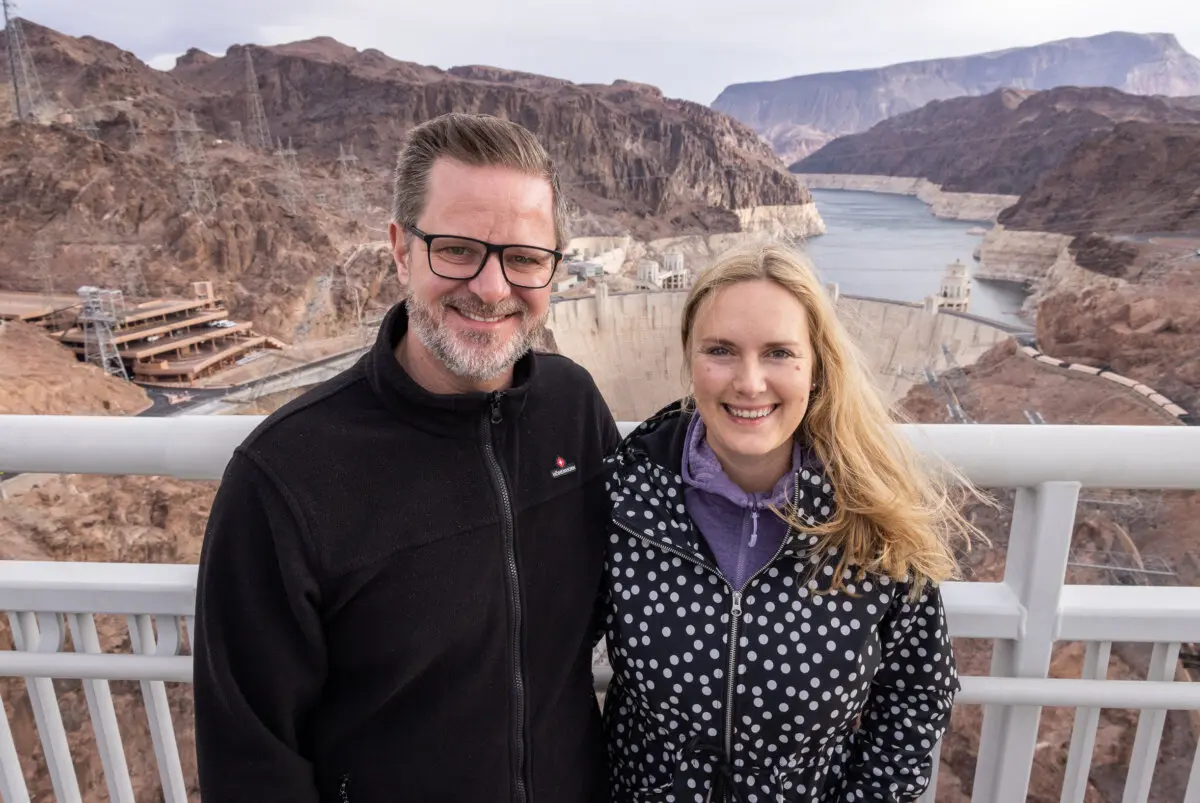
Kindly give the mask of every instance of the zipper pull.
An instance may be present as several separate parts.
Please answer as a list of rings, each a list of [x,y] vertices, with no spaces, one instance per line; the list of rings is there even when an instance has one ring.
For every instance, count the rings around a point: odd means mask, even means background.
[[[732,598],[732,616],[734,620],[740,620],[742,613],[742,596],[740,591],[734,591]]]
[[[491,394],[491,424],[499,424],[502,419],[502,415],[500,406],[503,393],[496,391]]]
[[[757,531],[759,511],[758,511],[757,507],[751,508],[752,526],[752,531],[748,545],[751,549],[755,546],[757,538]]]

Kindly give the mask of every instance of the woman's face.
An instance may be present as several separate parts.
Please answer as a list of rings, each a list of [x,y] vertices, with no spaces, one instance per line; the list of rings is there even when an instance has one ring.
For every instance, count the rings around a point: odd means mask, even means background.
[[[744,463],[747,458],[790,459],[791,441],[807,410],[815,363],[810,337],[807,311],[798,299],[780,285],[766,279],[736,283],[716,291],[700,308],[693,324],[690,362],[696,405],[707,429],[707,442],[724,464],[731,460]]]

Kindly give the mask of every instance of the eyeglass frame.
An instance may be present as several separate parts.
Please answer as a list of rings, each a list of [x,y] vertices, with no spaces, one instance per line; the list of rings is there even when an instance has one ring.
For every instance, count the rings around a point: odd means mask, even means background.
[[[431,272],[440,278],[457,281],[470,281],[479,276],[492,254],[497,253],[499,267],[505,280],[512,286],[522,289],[542,289],[550,285],[564,256],[559,250],[524,244],[495,244],[475,238],[453,234],[431,234],[424,232],[412,224],[405,223],[403,228],[423,242],[426,246],[427,260]],[[432,264],[431,242],[440,237],[461,240],[476,243],[484,247],[485,253],[476,271],[469,276],[455,277],[445,276],[437,271]],[[508,248],[527,248],[546,252],[554,256],[554,263],[547,279],[542,285],[534,286],[514,283],[508,276],[503,260],[503,251]]]

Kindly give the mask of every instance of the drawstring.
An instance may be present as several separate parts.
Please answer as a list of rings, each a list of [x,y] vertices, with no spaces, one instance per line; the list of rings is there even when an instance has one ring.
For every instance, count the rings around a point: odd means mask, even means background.
[[[755,546],[757,538],[757,530],[759,511],[758,510],[757,505],[751,509],[752,525],[752,531],[748,545],[751,549]]]
[[[706,744],[699,744],[694,741],[691,746],[692,750],[702,754],[702,760],[712,762],[713,768],[710,776],[711,788],[708,800],[712,803],[745,803],[744,799],[734,782],[733,769],[724,752],[721,748]]]

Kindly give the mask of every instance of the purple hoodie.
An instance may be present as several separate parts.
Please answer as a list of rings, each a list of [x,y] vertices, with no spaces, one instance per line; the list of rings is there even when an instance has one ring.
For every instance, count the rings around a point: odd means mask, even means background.
[[[801,465],[802,451],[798,443],[794,443],[790,468],[776,483],[769,493],[749,494],[737,486],[724,472],[717,457],[705,440],[706,429],[699,414],[694,412],[686,434],[682,467],[687,512],[709,545],[723,574],[735,590],[741,590],[749,579],[770,561],[781,545],[788,529],[787,523],[770,510],[770,505],[781,511],[792,501],[795,472]]]

